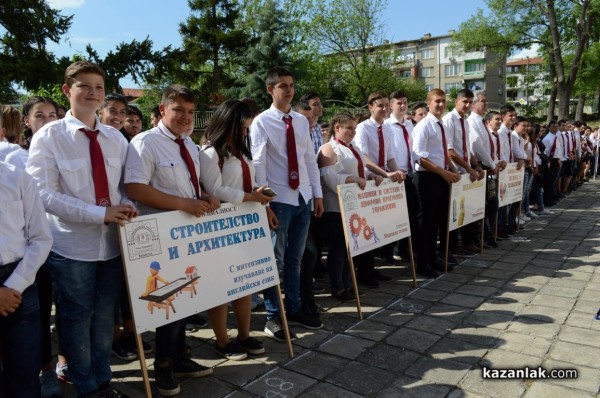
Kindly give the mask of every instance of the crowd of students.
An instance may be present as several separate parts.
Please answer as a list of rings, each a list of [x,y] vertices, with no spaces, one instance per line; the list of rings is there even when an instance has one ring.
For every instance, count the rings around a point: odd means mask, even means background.
[[[277,66],[267,73],[265,84],[273,104],[261,113],[252,99],[226,101],[218,107],[207,127],[200,147],[191,140],[196,99],[192,90],[176,84],[165,88],[160,105],[151,111],[152,129],[142,132],[143,113],[119,94],[105,94],[103,69],[85,60],[68,66],[62,88],[70,103],[68,112],[48,98],[34,96],[23,103],[22,113],[9,106],[2,106],[0,156],[0,212],[4,234],[0,256],[0,320],[2,352],[1,390],[9,397],[53,397],[61,395],[57,380],[71,379],[79,397],[124,397],[111,384],[110,355],[129,361],[137,358],[134,327],[117,236],[117,227],[140,215],[179,209],[196,217],[219,208],[221,202],[240,203],[250,201],[265,205],[285,297],[283,313],[274,287],[263,291],[266,314],[264,334],[284,342],[283,315],[289,324],[317,330],[323,326],[314,294],[314,277],[321,263],[323,247],[328,246],[327,266],[331,296],[347,302],[366,293],[352,286],[337,192],[339,184],[355,183],[363,189],[368,179],[379,185],[385,177],[405,186],[418,273],[427,278],[444,271],[446,246],[451,270],[457,256],[470,256],[484,248],[493,248],[531,218],[553,213],[548,208],[585,182],[597,167],[595,156],[599,133],[582,123],[560,120],[541,126],[517,115],[512,105],[488,112],[485,92],[458,91],[453,110],[447,113],[447,96],[440,88],[429,91],[426,101],[408,109],[409,98],[402,91],[372,93],[368,99],[369,115],[338,114],[327,122],[325,132],[318,122],[324,109],[317,94],[308,92],[292,107],[295,94],[293,73]],[[214,372],[192,360],[185,341],[186,319],[156,328],[154,374],[159,394],[172,397],[181,391],[176,377],[204,377]],[[237,326],[235,341],[227,334],[227,304],[208,310],[208,318],[215,335],[215,351],[229,360],[240,360],[266,352],[261,342],[250,334],[251,295],[231,302]],[[474,181],[486,179],[487,192],[483,242],[476,222],[461,228],[446,239],[449,187],[465,173]],[[360,286],[372,289],[393,278],[375,269],[375,255],[390,265],[408,257],[409,245],[406,239],[354,258]],[[498,209],[497,175],[511,162],[525,168],[523,201]],[[60,356],[55,369],[51,349],[50,318],[54,299]],[[153,346],[143,341],[143,351],[150,354]]]

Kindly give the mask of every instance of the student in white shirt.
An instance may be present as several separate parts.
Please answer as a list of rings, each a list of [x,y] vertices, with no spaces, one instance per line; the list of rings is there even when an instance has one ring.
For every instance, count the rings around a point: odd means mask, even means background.
[[[254,181],[254,167],[252,163],[250,150],[245,146],[245,137],[253,118],[250,109],[246,103],[236,100],[228,100],[221,104],[208,123],[204,136],[205,144],[200,154],[200,179],[206,192],[215,196],[223,202],[238,204],[244,202],[257,202],[266,204],[273,198],[263,193],[265,186],[257,187]],[[233,309],[237,325],[237,339],[235,343],[230,340],[227,331],[227,303],[208,310],[209,320],[216,337],[215,348],[218,353],[231,360],[241,360],[247,358],[247,353],[257,355],[265,352],[261,342],[250,336],[250,325],[252,296],[248,295],[232,301]]]
[[[257,116],[253,121],[250,129],[253,161],[256,172],[255,176],[257,184],[270,186],[278,195],[267,210],[270,225],[275,235],[274,249],[278,267],[283,270],[283,279],[286,315],[290,324],[298,324],[310,329],[320,329],[323,325],[318,314],[308,314],[303,311],[300,298],[300,283],[301,259],[305,247],[313,206],[315,217],[321,217],[323,210],[323,200],[316,158],[310,137],[308,121],[305,117],[290,108],[294,95],[294,79],[292,73],[284,68],[276,67],[269,70],[266,77],[266,87],[273,100],[271,107]],[[264,333],[278,340],[284,340],[285,336],[280,320],[280,310],[275,288],[265,289],[265,304],[268,315]]]
[[[104,73],[100,67],[87,61],[77,61],[66,69],[62,91],[69,99],[71,107],[65,118],[47,124],[33,136],[26,170],[36,180],[54,239],[48,262],[54,286],[57,309],[60,316],[59,340],[61,348],[68,360],[70,376],[80,396],[93,393],[113,394],[114,389],[110,386],[111,374],[109,363],[116,305],[123,281],[123,269],[116,227],[137,215],[137,210],[121,191],[122,169],[126,158],[127,144],[120,132],[101,123],[95,113],[104,99]]]
[[[199,182],[199,150],[186,133],[193,123],[196,98],[191,90],[180,85],[170,85],[163,92],[160,107],[162,117],[157,127],[137,135],[131,141],[129,146],[124,180],[128,195],[139,203],[140,213],[144,215],[173,210],[180,210],[197,217],[220,207],[220,200],[200,190]],[[212,368],[204,367],[191,359],[189,350],[185,343],[185,319],[156,328],[155,351],[155,374],[158,390],[161,395],[172,396],[180,393],[180,386],[173,377],[202,377],[212,374]],[[186,150],[189,157],[184,158],[182,152]],[[190,169],[186,158],[191,160]]]
[[[547,179],[545,181],[544,191],[545,195],[545,207],[552,207],[559,199],[558,184],[560,180],[560,176],[562,165],[562,157],[563,149],[561,137],[559,135],[557,121],[553,120],[548,125],[548,132],[542,141],[545,147],[545,155],[550,159],[550,168]]]
[[[416,157],[416,172],[413,180],[415,184],[419,206],[417,217],[418,222],[417,237],[417,272],[427,277],[433,277],[438,276],[436,270],[443,270],[443,264],[438,261],[437,239],[439,230],[440,236],[445,237],[448,223],[448,206],[451,183],[459,181],[460,175],[450,160],[447,148],[447,135],[442,123],[442,118],[446,105],[446,96],[444,91],[440,89],[432,89],[427,96],[427,103],[429,107],[429,114],[415,126],[412,137],[413,145],[413,151]],[[439,256],[444,257],[446,241],[443,237]]]

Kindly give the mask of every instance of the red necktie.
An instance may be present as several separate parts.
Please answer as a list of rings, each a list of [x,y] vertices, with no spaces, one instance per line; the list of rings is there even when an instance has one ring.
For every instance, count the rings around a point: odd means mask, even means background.
[[[461,117],[460,120],[462,132],[463,146],[463,160],[468,163],[467,143],[466,133],[464,123],[464,118]]]
[[[568,152],[564,152],[567,151],[567,145],[565,145],[565,140],[564,133],[561,133],[561,137],[563,146],[563,151],[566,159],[567,157],[568,159]]]
[[[242,172],[243,180],[243,188],[244,192],[249,193],[253,192],[252,191],[252,184],[250,171],[249,167],[244,158],[243,155],[242,155],[238,153],[236,156],[239,159],[241,163]]]
[[[554,140],[550,150],[550,157],[553,159],[556,148],[557,142],[557,138],[555,134],[554,139]]]
[[[500,141],[498,133],[493,132],[494,135],[496,139],[497,143],[497,160],[500,161],[501,159],[501,148]]]
[[[364,166],[361,157],[358,153],[353,147],[351,143],[347,144],[337,138],[335,138],[336,142],[350,149],[357,160],[358,164],[358,171],[359,177],[363,179],[365,178],[364,171]]]
[[[447,143],[444,128],[441,122],[438,121],[437,123],[440,127],[441,129],[442,139],[444,158],[445,166],[445,170],[450,170],[448,155]]]
[[[178,138],[174,140],[180,147],[180,153],[183,159],[187,166],[188,170],[190,174],[190,178],[195,191],[196,199],[200,199],[199,180],[195,168],[194,163],[185,145],[185,139],[181,138]]]
[[[96,200],[96,205],[107,207],[111,206],[109,187],[102,150],[97,139],[99,132],[98,130],[88,130],[83,128],[79,131],[83,131],[89,139],[89,145],[92,170]]]
[[[572,146],[574,152],[576,148],[576,140],[575,133],[572,133]]]
[[[509,149],[509,162],[512,163],[513,161],[512,141],[512,135],[510,131],[508,131]]]
[[[399,123],[395,123],[397,124],[402,128],[406,146],[407,150],[408,164],[408,172],[412,172],[411,156],[410,143],[410,138],[407,130],[405,126]]]
[[[495,148],[489,130],[488,130],[484,120],[482,118],[482,123],[486,132],[487,132],[490,146],[490,156],[494,161],[494,154]]]
[[[379,167],[385,170],[385,146],[383,134],[382,125],[381,124],[378,128],[379,151],[379,156],[378,163]]]
[[[292,123],[292,117],[288,115],[283,117],[286,124],[287,149],[288,161],[288,176],[289,186],[294,190],[299,187],[299,177],[298,160],[297,156],[294,129]]]

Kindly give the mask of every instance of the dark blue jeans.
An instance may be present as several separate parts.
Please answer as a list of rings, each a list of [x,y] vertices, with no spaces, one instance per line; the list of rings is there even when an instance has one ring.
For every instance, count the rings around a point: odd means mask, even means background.
[[[79,396],[94,392],[100,384],[111,381],[110,358],[112,345],[115,310],[123,282],[123,265],[120,257],[106,261],[87,262],[69,259],[51,252],[48,261],[55,290],[57,309],[60,315],[61,323],[59,334],[59,343],[68,361],[70,375]]]
[[[296,313],[301,310],[300,292],[300,277],[301,261],[305,246],[311,218],[311,201],[305,202],[301,195],[299,195],[299,205],[295,206],[276,202],[270,205],[277,217],[278,223],[278,228],[274,230],[274,251],[278,268],[283,270],[283,285],[285,293],[285,300],[284,304],[288,313]],[[276,289],[265,289],[265,304],[267,312],[267,319],[271,319],[279,314],[279,307],[276,297]]]
[[[31,398],[36,398],[40,396],[40,389],[39,374],[41,359],[41,336],[40,315],[37,288],[35,284],[26,289],[22,294],[21,304],[15,312],[5,317],[0,316],[0,343],[2,347],[2,372],[0,372],[0,397]],[[4,282],[16,268],[16,264],[0,266],[0,283]]]

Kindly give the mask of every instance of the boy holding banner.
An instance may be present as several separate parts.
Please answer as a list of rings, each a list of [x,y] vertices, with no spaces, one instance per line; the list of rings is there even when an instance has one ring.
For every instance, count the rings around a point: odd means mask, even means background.
[[[132,139],[128,150],[125,177],[126,189],[131,198],[138,201],[142,214],[151,214],[163,211],[180,210],[197,217],[220,207],[220,202],[217,198],[200,191],[199,182],[199,150],[186,133],[192,125],[196,99],[194,93],[188,88],[178,85],[171,85],[164,90],[160,106],[162,118],[157,127],[137,135]],[[206,368],[190,359],[189,349],[185,343],[185,318],[156,328],[155,376],[159,394],[172,397],[180,392],[180,387],[173,377],[200,377],[212,374],[212,368]]]
[[[444,270],[444,265],[437,261],[437,250],[436,246],[438,231],[442,237],[441,250],[445,249],[447,232],[450,185],[460,180],[460,175],[450,160],[448,151],[447,134],[441,120],[446,107],[446,96],[444,91],[440,89],[432,89],[427,96],[427,101],[429,108],[429,114],[413,129],[413,151],[417,158],[416,171],[414,179],[419,205],[417,216],[418,223],[417,236],[417,272],[427,277],[437,277],[437,270]]]

